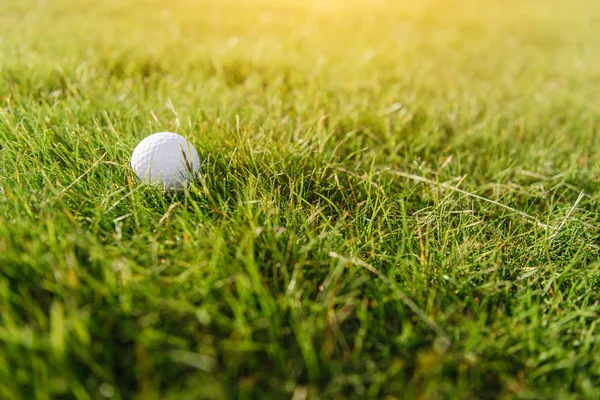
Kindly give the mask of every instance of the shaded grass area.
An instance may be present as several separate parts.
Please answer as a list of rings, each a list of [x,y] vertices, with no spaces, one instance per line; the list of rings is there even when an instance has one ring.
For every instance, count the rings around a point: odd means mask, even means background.
[[[563,2],[434,2],[305,2],[293,5],[272,1],[79,3],[63,0],[51,3],[9,2],[1,6],[0,217],[0,391],[3,398],[386,398],[595,398],[600,378],[596,324],[600,262],[600,181],[597,74],[599,8],[590,1],[576,1],[565,13]],[[186,193],[171,195],[138,184],[127,164],[133,147],[144,135],[167,129],[191,138],[202,158],[201,177]]]

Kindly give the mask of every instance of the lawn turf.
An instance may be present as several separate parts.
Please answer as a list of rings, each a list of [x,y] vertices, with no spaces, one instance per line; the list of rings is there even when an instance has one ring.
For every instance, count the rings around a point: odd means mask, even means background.
[[[388,398],[455,399],[498,398],[600,398],[600,331],[596,322],[600,308],[600,5],[596,0],[560,0],[288,1],[262,0],[177,1],[3,0],[0,6],[0,397],[6,399]],[[133,147],[144,137],[157,131],[174,131],[189,137],[200,153],[202,175],[186,193],[171,195],[138,183],[128,164]]]

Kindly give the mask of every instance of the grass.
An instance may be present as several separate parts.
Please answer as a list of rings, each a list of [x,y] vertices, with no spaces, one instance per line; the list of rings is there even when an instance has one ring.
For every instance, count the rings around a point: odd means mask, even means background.
[[[600,267],[600,72],[600,7],[594,0],[468,1],[232,1],[6,1],[0,7],[0,396],[5,399],[389,398],[542,398],[579,399],[600,397],[599,287]],[[128,165],[133,146],[142,138],[157,131],[175,131],[192,139],[202,157],[201,178],[184,193],[171,195],[138,183]]]

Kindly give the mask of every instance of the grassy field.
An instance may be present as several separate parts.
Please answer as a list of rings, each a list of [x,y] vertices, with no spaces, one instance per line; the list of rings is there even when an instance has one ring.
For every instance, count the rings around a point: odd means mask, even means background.
[[[4,0],[0,4],[0,398],[4,399],[194,399],[211,398],[310,399],[349,398],[409,399],[548,398],[600,398],[600,164],[600,4],[593,0],[262,1],[258,0],[148,1]],[[138,183],[128,165],[132,149],[142,138],[157,131],[174,131],[189,137],[202,155],[202,175],[186,193],[171,195]]]

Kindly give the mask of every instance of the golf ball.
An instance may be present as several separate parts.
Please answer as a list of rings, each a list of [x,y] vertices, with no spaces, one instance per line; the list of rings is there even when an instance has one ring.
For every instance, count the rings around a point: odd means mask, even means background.
[[[137,177],[146,183],[160,186],[166,190],[179,190],[184,188],[194,179],[194,175],[199,171],[200,161],[198,153],[192,144],[185,138],[178,134],[170,132],[159,132],[144,138],[134,149],[131,160],[131,166]]]

